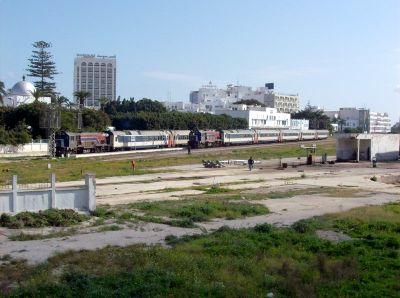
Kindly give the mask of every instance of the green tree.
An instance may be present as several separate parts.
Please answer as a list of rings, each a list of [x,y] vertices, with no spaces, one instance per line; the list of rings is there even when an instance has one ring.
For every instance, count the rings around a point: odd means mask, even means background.
[[[400,122],[397,123],[391,127],[391,132],[394,133],[400,133]]]
[[[6,93],[4,82],[0,81],[0,104],[2,105],[4,104],[4,100],[3,97],[7,95],[7,91]]]
[[[82,91],[78,91],[74,92],[74,95],[77,99],[77,104],[79,105],[79,109],[80,108],[84,107],[84,104],[87,98],[88,97],[92,94],[91,93],[87,91],[81,90]]]
[[[338,121],[339,131],[343,131],[343,127],[346,123],[347,122],[343,119],[339,118]]]
[[[306,109],[291,114],[291,118],[294,119],[308,119],[309,121],[309,128],[312,129],[331,129],[331,122],[329,117],[325,115],[324,115],[322,110],[314,110],[309,104],[304,108]]]
[[[15,145],[25,144],[30,142],[31,140],[32,139],[30,134],[27,129],[27,125],[23,122],[19,122],[17,126],[12,130],[10,132],[10,139],[9,137],[10,144]]]
[[[64,96],[59,96],[57,95],[52,97],[52,103],[56,104],[60,106],[67,106],[69,102],[69,99],[68,98]]]
[[[34,82],[35,87],[41,91],[43,95],[48,96],[55,95],[55,90],[56,86],[54,81],[54,77],[57,73],[55,63],[51,54],[48,50],[51,46],[51,44],[44,41],[38,41],[32,44],[34,48],[32,52],[32,56],[29,60],[29,64],[27,69],[28,73],[28,76],[38,78],[38,80]]]
[[[9,134],[7,130],[4,126],[0,126],[0,145],[6,145],[10,143],[9,140]]]
[[[106,97],[101,97],[99,100],[101,107],[101,109],[104,113],[104,109],[106,105],[109,101],[110,100]]]
[[[257,106],[265,107],[265,105],[257,100],[253,99],[243,100],[243,99],[234,103],[235,104],[244,104],[248,105]]]
[[[42,92],[37,88],[36,87],[34,91],[30,91],[30,92],[34,98],[34,102],[37,103],[38,103],[39,99],[39,98],[43,96]]]

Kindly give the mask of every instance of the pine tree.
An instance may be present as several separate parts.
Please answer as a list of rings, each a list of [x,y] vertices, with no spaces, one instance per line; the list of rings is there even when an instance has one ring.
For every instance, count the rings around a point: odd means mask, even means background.
[[[38,78],[40,79],[34,82],[35,87],[45,96],[54,96],[56,86],[54,81],[54,75],[59,74],[56,70],[55,63],[52,59],[54,59],[50,52],[45,49],[51,48],[51,44],[44,41],[39,41],[32,44],[35,49],[32,52],[32,58],[28,59],[30,63],[27,68],[28,76]]]

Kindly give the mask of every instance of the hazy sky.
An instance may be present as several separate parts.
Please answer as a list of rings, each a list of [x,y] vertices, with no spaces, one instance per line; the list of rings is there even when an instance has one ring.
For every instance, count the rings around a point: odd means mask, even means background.
[[[221,87],[232,82],[257,87],[267,82],[274,82],[276,91],[299,94],[302,107],[308,102],[331,110],[343,106],[366,107],[376,111],[386,111],[392,119],[397,121],[400,116],[400,0],[354,1],[350,0],[278,1],[167,0],[151,1],[37,0],[0,0],[0,79],[9,88],[22,77],[32,50],[32,43],[41,39],[52,43],[51,51],[60,74],[56,78],[58,92],[72,99],[73,81],[73,61],[76,53],[117,55],[117,96],[141,98],[146,97],[159,100],[188,100],[189,92],[211,81]]]

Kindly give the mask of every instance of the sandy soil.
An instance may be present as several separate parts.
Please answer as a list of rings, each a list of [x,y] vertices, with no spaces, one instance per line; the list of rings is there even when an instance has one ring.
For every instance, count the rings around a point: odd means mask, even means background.
[[[246,189],[252,191],[281,189],[306,188],[324,186],[354,188],[359,188],[363,190],[363,195],[355,197],[329,197],[323,194],[317,195],[302,195],[291,198],[262,200],[257,202],[265,205],[271,210],[271,214],[235,220],[220,219],[198,224],[200,228],[190,229],[173,227],[159,224],[147,223],[140,223],[125,227],[122,231],[94,232],[87,229],[82,233],[71,236],[44,240],[24,241],[10,241],[7,236],[20,232],[6,229],[0,229],[0,256],[8,254],[13,257],[26,259],[30,263],[39,263],[58,252],[70,250],[97,249],[110,245],[124,246],[141,243],[148,244],[163,244],[166,236],[172,234],[178,236],[211,232],[225,225],[234,228],[252,227],[260,223],[269,223],[281,226],[290,225],[298,220],[328,213],[348,210],[359,206],[381,204],[389,202],[400,201],[400,187],[395,184],[384,183],[386,177],[396,175],[400,170],[400,163],[380,164],[378,168],[372,168],[369,163],[351,164],[343,164],[309,167],[290,167],[285,170],[278,170],[270,166],[278,163],[274,161],[267,164],[260,163],[251,173],[245,166],[231,166],[219,169],[206,169],[200,166],[183,166],[170,168],[168,173],[151,174],[139,176],[123,177],[113,177],[97,180],[97,205],[108,204],[113,205],[146,200],[151,201],[156,200],[179,199],[182,195],[202,193],[191,188],[202,185],[207,186],[218,184],[231,189]],[[64,182],[59,186],[68,186],[80,184],[82,182]],[[369,179],[374,176],[379,177],[378,181],[374,182]]]

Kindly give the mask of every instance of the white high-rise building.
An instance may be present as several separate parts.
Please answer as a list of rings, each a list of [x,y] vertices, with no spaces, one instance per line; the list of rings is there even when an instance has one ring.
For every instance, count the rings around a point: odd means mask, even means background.
[[[90,95],[85,102],[86,107],[100,108],[100,98],[106,98],[111,101],[116,99],[116,56],[105,56],[82,54],[78,54],[74,61],[74,92],[79,91],[88,91]]]

